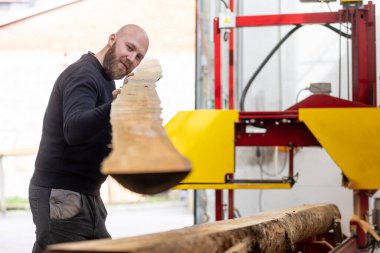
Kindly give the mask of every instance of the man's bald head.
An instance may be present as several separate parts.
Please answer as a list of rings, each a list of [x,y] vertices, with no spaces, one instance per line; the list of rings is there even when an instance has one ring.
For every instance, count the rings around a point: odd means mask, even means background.
[[[111,34],[109,38],[108,45],[106,52],[104,57],[103,66],[107,74],[113,79],[120,79],[122,78],[131,72],[138,66],[145,56],[149,46],[149,40],[147,35],[145,31],[140,27],[134,24],[129,24],[120,28],[115,34]]]
[[[123,37],[134,36],[141,40],[142,44],[146,49],[145,53],[148,49],[149,47],[149,39],[147,34],[144,29],[137,25],[133,24],[127,24],[120,28],[116,33],[116,37],[118,38],[118,37],[122,38]]]

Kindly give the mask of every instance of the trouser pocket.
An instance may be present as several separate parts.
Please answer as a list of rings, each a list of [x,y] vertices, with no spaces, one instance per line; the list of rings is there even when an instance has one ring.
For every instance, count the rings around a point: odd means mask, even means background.
[[[66,190],[60,189],[51,189],[51,192],[49,200],[50,214],[50,219],[57,219],[61,220],[65,219],[69,219],[79,214],[81,210],[82,206],[82,201],[81,194],[77,192],[73,191]]]

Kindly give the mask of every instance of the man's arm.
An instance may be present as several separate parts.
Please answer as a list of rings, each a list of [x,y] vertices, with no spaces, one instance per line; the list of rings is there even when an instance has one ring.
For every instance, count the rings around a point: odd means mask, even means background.
[[[70,85],[65,89],[63,97],[63,130],[65,139],[70,145],[74,145],[82,143],[93,137],[108,126],[110,118],[111,102],[105,104],[97,107],[96,106],[98,95],[95,85],[88,83],[78,83],[80,84]]]

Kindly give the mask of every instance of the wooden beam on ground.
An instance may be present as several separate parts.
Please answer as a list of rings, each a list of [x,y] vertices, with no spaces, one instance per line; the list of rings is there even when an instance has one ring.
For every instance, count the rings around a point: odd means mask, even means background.
[[[81,252],[124,253],[157,253],[168,252],[172,253],[215,252],[245,252],[278,253],[292,252],[296,243],[312,236],[324,233],[330,230],[335,219],[340,218],[340,213],[337,207],[331,204],[316,204],[312,205],[305,205],[258,214],[250,217],[215,222],[188,227],[171,231],[113,240],[109,239],[72,243],[59,244],[49,246],[46,253],[77,253]]]
[[[102,165],[102,173],[109,174],[125,187],[135,192],[145,194],[155,194],[167,190],[180,182],[191,170],[191,163],[177,151],[171,142],[162,124],[160,103],[161,102],[155,89],[156,83],[162,76],[160,63],[156,60],[145,60],[137,70],[134,76],[130,77],[128,83],[123,86],[121,94],[117,98],[112,104],[111,115],[111,122],[113,131],[112,144],[113,151],[105,160]]]

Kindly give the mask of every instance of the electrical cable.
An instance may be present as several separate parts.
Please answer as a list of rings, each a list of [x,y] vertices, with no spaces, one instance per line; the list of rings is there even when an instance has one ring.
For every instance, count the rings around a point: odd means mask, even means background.
[[[227,4],[224,0],[220,0],[224,5],[226,9],[230,9],[229,8]]]
[[[267,56],[259,66],[249,80],[242,93],[242,95],[240,101],[240,111],[245,111],[245,101],[247,93],[252,83],[263,68],[273,55],[284,42],[297,30],[303,26],[301,25],[296,25],[293,29],[288,32],[276,45]],[[323,26],[324,26],[339,34],[339,35],[344,37],[348,39],[347,40],[351,38],[351,36],[348,32],[348,25],[347,28],[347,33],[344,33],[338,29],[328,24],[324,24]]]
[[[263,210],[262,203],[263,191],[261,188],[258,193],[258,206],[259,212],[262,212]],[[263,170],[260,169],[260,179],[263,180]],[[261,167],[260,163],[259,166],[260,167]]]
[[[258,158],[258,163],[257,161],[260,170],[262,174],[263,174],[270,177],[275,177],[282,174],[284,171],[285,170],[288,159],[288,156],[286,152],[285,151],[284,161],[282,166],[280,170],[280,171],[275,174],[269,172],[265,170],[263,164],[265,160],[265,153],[260,151],[260,147],[257,147],[256,153],[256,157]],[[262,157],[261,161],[259,158]]]
[[[346,38],[349,38],[350,40],[351,36],[352,35],[343,32],[340,30],[329,24],[324,24],[323,26],[327,27],[328,28],[342,36]]]
[[[242,216],[240,212],[237,208],[234,208],[234,218],[241,218]]]
[[[260,158],[264,156],[261,154],[260,147],[257,147],[256,151],[257,163],[260,169],[260,179],[263,180],[263,170],[262,166],[264,161],[265,161],[265,158],[262,158],[262,161]],[[262,204],[262,199],[263,191],[261,188],[258,193],[258,206],[259,212],[261,212],[263,211]]]
[[[288,38],[297,30],[303,26],[301,25],[296,25],[293,29],[288,32],[276,45],[271,51],[268,55],[260,65],[250,79],[244,89],[242,95],[240,102],[240,110],[243,111],[245,110],[244,105],[246,96],[249,89],[252,83],[255,79],[262,69],[273,55]]]
[[[331,13],[332,11],[330,7],[329,2],[326,2],[328,8]]]
[[[223,39],[226,43],[228,41],[229,37],[229,31],[225,31],[223,35]]]
[[[324,2],[326,3],[329,10],[329,12],[333,12],[332,9],[331,10],[329,3],[331,2]],[[342,24],[341,25],[340,19],[340,14],[339,17],[339,22],[341,26]],[[346,26],[343,25],[345,28]]]
[[[264,180],[263,179],[263,175],[265,174],[267,176],[271,177],[275,177],[283,173],[284,169],[285,170],[288,159],[288,157],[287,153],[285,153],[284,162],[281,169],[280,170],[277,174],[273,174],[268,172],[264,169],[263,164],[265,160],[265,153],[260,151],[260,147],[257,147],[256,154],[258,161],[257,163],[260,169],[260,179]],[[263,206],[262,202],[263,196],[263,191],[264,190],[260,189],[258,195],[258,204],[259,212],[262,212],[263,210]],[[262,159],[259,158],[262,157]]]
[[[274,177],[278,175],[282,174],[285,169],[288,160],[288,156],[287,153],[285,153],[284,162],[281,169],[280,170],[277,174],[273,174],[268,172],[264,170],[263,164],[265,160],[265,153],[260,151],[260,147],[257,147],[256,151],[257,163],[259,167],[260,171],[260,179],[263,180],[263,176],[264,174],[271,177]],[[258,206],[259,212],[262,212],[263,210],[262,200],[263,196],[263,191],[261,188],[258,193]]]
[[[296,96],[296,103],[298,103],[298,101],[299,95],[300,95],[302,91],[309,90],[309,89],[307,86],[306,88],[302,88],[301,91],[300,89]]]

